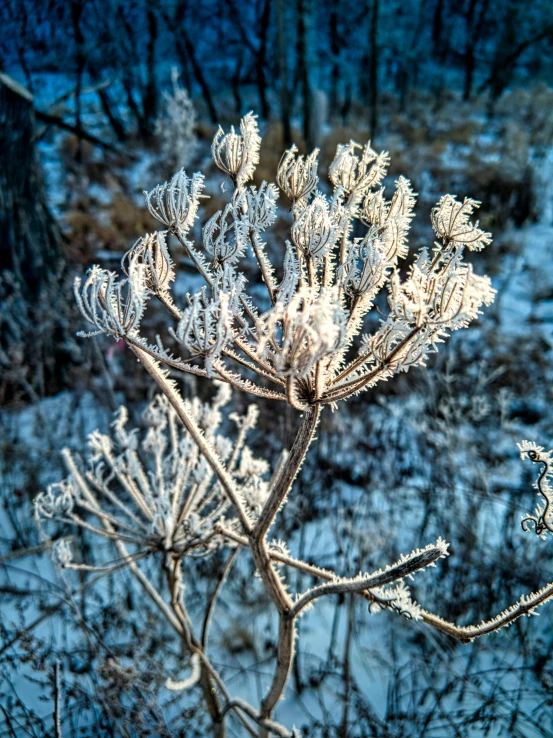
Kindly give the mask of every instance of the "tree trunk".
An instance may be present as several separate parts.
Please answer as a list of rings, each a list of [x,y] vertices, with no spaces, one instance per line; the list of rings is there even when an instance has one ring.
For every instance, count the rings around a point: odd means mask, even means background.
[[[434,55],[435,55],[439,62],[443,62],[443,25],[444,15],[443,0],[437,0],[433,18],[432,39]]]
[[[369,85],[370,128],[371,137],[375,137],[378,121],[378,50],[377,46],[378,30],[379,0],[372,0],[372,4],[370,16],[369,36],[370,50]]]
[[[465,21],[466,21],[466,41],[464,54],[465,66],[465,72],[463,98],[465,100],[469,100],[472,92],[473,80],[475,65],[475,50],[477,38],[476,39],[477,30],[475,27],[475,16],[476,0],[469,0]]]
[[[270,112],[270,108],[267,97],[267,84],[265,72],[269,23],[271,12],[271,0],[265,0],[262,15],[260,21],[260,30],[259,47],[256,56],[256,73],[260,105],[261,117],[265,120],[269,119]]]
[[[338,32],[338,12],[339,14],[338,0],[332,0],[329,19],[330,43],[330,49],[332,62],[330,80],[330,92],[329,105],[331,114],[338,109],[339,101],[338,87],[340,78],[339,58],[340,52],[340,44]]]
[[[41,288],[53,274],[57,273],[61,258],[59,248],[60,234],[47,208],[34,143],[34,120],[33,98],[27,91],[5,75],[0,74],[0,139],[2,143],[0,169],[0,230],[2,234],[0,241],[0,270],[11,270],[25,289],[25,297],[32,302],[38,295]]]
[[[156,75],[155,71],[156,65],[156,47],[158,32],[157,16],[153,9],[150,7],[147,14],[147,22],[149,34],[147,49],[147,78],[142,100],[143,115],[148,131],[152,133],[155,117],[156,119],[158,104],[158,95]]]
[[[189,62],[195,77],[202,92],[203,97],[207,107],[210,119],[212,123],[217,123],[219,119],[218,113],[208,84],[203,72],[202,67],[197,58],[194,45],[187,31],[187,20],[186,16],[188,9],[188,2],[185,0],[179,0],[176,5],[172,19],[166,10],[161,10],[167,27],[173,34],[177,52],[181,60],[182,67]],[[192,93],[191,88],[188,92]]]
[[[278,26],[278,48],[279,52],[278,57],[280,89],[280,106],[283,141],[283,146],[288,147],[292,142],[290,117],[291,111],[288,71],[288,64],[286,34],[285,0],[277,0]]]
[[[82,84],[85,65],[84,37],[82,31],[81,24],[81,20],[83,9],[83,3],[79,0],[74,0],[71,4],[71,14],[74,38],[76,48],[75,59],[75,128],[82,128],[81,103],[81,98]],[[82,150],[81,141],[79,138],[76,157],[78,162],[82,160]]]
[[[309,0],[298,0],[297,5],[297,52],[298,56],[297,65],[297,73],[302,97],[303,117],[303,135],[309,150],[313,149],[311,115],[312,117],[312,94],[310,74],[310,66],[308,57],[309,51],[309,41],[308,37],[309,29],[309,17],[310,11]]]
[[[0,327],[0,403],[35,400],[67,384],[73,363],[79,352],[72,340],[73,331],[68,316],[68,302],[64,299],[61,284],[64,262],[60,249],[61,235],[47,207],[35,145],[35,118],[32,95],[8,77],[0,73],[0,175]]]

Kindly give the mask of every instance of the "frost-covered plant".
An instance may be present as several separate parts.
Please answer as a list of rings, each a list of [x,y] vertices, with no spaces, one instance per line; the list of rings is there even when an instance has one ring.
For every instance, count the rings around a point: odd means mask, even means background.
[[[534,516],[530,515],[522,518],[522,527],[524,531],[528,531],[532,525],[537,535],[545,540],[547,532],[553,533],[553,490],[550,481],[553,476],[553,451],[545,451],[543,447],[529,441],[522,441],[518,446],[521,453],[521,458],[528,458],[534,463],[544,465],[534,486],[543,499],[540,505],[536,507]]]
[[[178,80],[179,74],[177,69],[173,68],[171,74],[172,89],[163,93],[162,108],[155,124],[155,133],[159,140],[161,150],[168,165],[175,167],[186,165],[193,157],[197,149],[197,139],[196,135],[197,115],[187,90],[180,85]]]
[[[217,484],[217,480],[189,433],[180,424],[177,415],[165,396],[160,394],[147,407],[143,415],[146,431],[141,434],[138,429],[128,429],[128,414],[125,406],[119,409],[113,423],[111,436],[95,431],[89,437],[86,462],[82,469],[68,449],[62,451],[70,473],[64,482],[52,485],[35,499],[35,513],[40,524],[50,519],[83,527],[109,539],[130,544],[136,549],[131,558],[135,560],[151,553],[163,552],[177,561],[183,557],[208,555],[224,543],[217,526],[225,521],[229,530],[239,532],[236,519],[226,520],[230,503]],[[186,404],[189,413],[226,466],[245,508],[253,513],[260,510],[268,493],[267,462],[254,457],[245,444],[247,433],[255,427],[258,415],[257,405],[250,405],[245,416],[229,415],[238,430],[232,440],[222,435],[220,428],[223,418],[222,410],[232,396],[229,384],[221,384],[213,403],[202,403],[196,398]],[[65,566],[69,568],[105,568],[70,561],[67,554],[70,550],[64,545]],[[107,530],[85,521],[90,515],[109,524]]]
[[[297,618],[322,595],[354,592],[368,600],[371,613],[384,608],[424,622],[465,642],[508,624],[552,595],[551,584],[485,624],[459,627],[424,610],[412,600],[405,579],[448,554],[442,539],[376,572],[345,577],[290,556],[282,542],[272,542],[268,536],[279,510],[285,503],[314,436],[322,410],[415,366],[424,366],[430,353],[455,330],[468,326],[495,297],[489,278],[476,275],[464,258],[464,250],[480,251],[492,238],[471,219],[478,202],[446,195],[430,214],[437,241],[418,250],[402,273],[400,266],[409,253],[407,238],[416,198],[408,180],[400,176],[388,200],[383,187],[390,156],[354,142],[339,146],[328,173],[332,188],[319,186],[316,151],[303,158],[294,146],[283,155],[276,176],[277,183],[250,184],[258,162],[261,140],[256,119],[251,113],[240,122],[239,131],[218,129],[212,145],[213,160],[234,186],[228,203],[204,224],[201,243],[191,237],[204,191],[203,175],[180,172],[145,195],[147,208],[165,229],[139,239],[124,258],[125,280],[95,266],[74,286],[82,313],[95,330],[124,340],[162,391],[148,410],[153,425],[143,439],[127,431],[124,411],[114,425],[113,437],[92,435],[88,470],[83,471],[66,451],[69,479],[37,499],[37,514],[91,527],[83,513],[96,517],[95,531],[113,539],[139,581],[182,638],[218,737],[225,734],[225,715],[232,710],[252,735],[291,735],[271,717],[285,690],[293,661]],[[260,578],[275,607],[279,621],[276,665],[272,682],[258,709],[229,695],[186,611],[181,563],[185,556],[205,553],[221,545],[249,549]],[[295,439],[267,482],[268,467],[245,447],[246,434],[254,425],[255,411],[235,420],[238,430],[233,441],[219,434],[223,390],[211,406],[185,401],[169,370],[212,378],[250,394],[286,403],[302,413]],[[167,241],[174,236],[206,284],[180,305],[170,297],[175,272]],[[272,265],[263,235],[276,220],[279,188],[291,202],[290,238],[281,244],[282,264]],[[154,296],[167,310],[173,325],[152,344],[141,330],[141,319]],[[167,602],[134,560],[146,552],[158,556],[165,566],[170,597]],[[264,305],[253,301],[242,266],[251,249],[267,292]],[[291,593],[284,571],[294,568],[322,582],[305,593]],[[375,300],[385,288],[389,307],[376,327],[365,318],[376,311]],[[64,543],[57,558],[68,566],[70,553]],[[536,516],[536,529],[547,521],[547,508]],[[192,676],[180,684],[196,684]]]

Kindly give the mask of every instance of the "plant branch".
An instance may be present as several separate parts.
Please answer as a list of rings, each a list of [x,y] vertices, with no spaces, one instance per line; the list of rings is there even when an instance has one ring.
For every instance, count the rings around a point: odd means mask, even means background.
[[[275,482],[254,528],[254,539],[260,539],[265,536],[272,524],[277,513],[284,501],[302,465],[315,433],[320,417],[320,406],[316,405],[310,408],[305,412],[286,463],[283,467],[280,475]]]
[[[225,493],[235,509],[242,526],[248,533],[251,529],[251,522],[235,490],[234,482],[226,470],[221,461],[187,410],[185,404],[175,386],[161,371],[158,364],[143,349],[136,346],[131,346],[133,351],[167,398],[183,424],[219,481]]]
[[[253,707],[243,699],[238,698],[234,698],[224,705],[223,711],[223,715],[231,709],[238,708],[244,712],[255,722],[262,727],[265,728],[274,734],[283,738],[293,738],[292,734],[288,730],[278,723],[274,721],[261,718]]]

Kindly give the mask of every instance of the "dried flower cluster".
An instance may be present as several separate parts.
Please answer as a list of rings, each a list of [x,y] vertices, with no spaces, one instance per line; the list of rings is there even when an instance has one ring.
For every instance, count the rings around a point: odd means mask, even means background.
[[[273,711],[284,693],[293,661],[296,619],[321,595],[355,592],[369,602],[371,613],[385,608],[424,622],[465,642],[508,624],[553,596],[553,584],[523,599],[493,620],[476,626],[458,627],[424,610],[412,600],[405,579],[447,555],[447,544],[440,540],[376,572],[346,578],[290,556],[284,543],[271,541],[267,535],[289,493],[313,439],[323,409],[414,366],[424,365],[430,352],[453,331],[468,326],[495,297],[488,277],[477,276],[464,258],[464,250],[480,251],[492,238],[471,220],[478,202],[444,196],[431,213],[436,242],[414,254],[402,277],[401,264],[408,255],[407,239],[416,198],[409,181],[400,176],[390,199],[385,197],[383,184],[390,157],[353,142],[339,146],[328,173],[332,189],[319,185],[317,151],[303,157],[294,146],[283,155],[274,183],[250,184],[258,162],[261,140],[255,116],[248,114],[238,130],[217,130],[212,147],[213,161],[234,185],[227,204],[204,224],[201,244],[192,238],[204,191],[204,175],[180,172],[145,195],[147,208],[164,229],[140,238],[123,259],[126,280],[95,266],[74,286],[80,310],[95,330],[124,340],[162,391],[145,413],[150,427],[144,437],[126,429],[126,413],[120,410],[111,437],[93,433],[85,471],[65,452],[69,478],[36,499],[37,516],[77,524],[112,540],[143,587],[181,637],[190,657],[191,677],[167,684],[170,688],[201,688],[216,736],[225,736],[225,715],[232,713],[252,735],[296,735],[273,720]],[[225,576],[240,548],[247,548],[278,615],[278,650],[273,680],[259,708],[231,696],[206,653],[211,604],[200,640],[186,611],[181,563],[185,555],[202,555],[224,544],[234,549]],[[220,433],[223,404],[227,403],[229,385],[254,395],[285,402],[303,413],[294,443],[283,456],[269,481],[267,463],[254,457],[244,442],[258,415],[252,406],[244,417],[230,416],[238,428],[233,441]],[[203,288],[178,305],[170,295],[176,272],[169,248],[173,237],[205,281]],[[214,378],[223,384],[211,406],[185,400],[168,370]],[[280,245],[281,263],[274,265],[269,258],[265,232],[275,223],[280,192],[291,202],[290,238]],[[541,448],[525,446],[520,449],[546,466],[537,487],[548,503],[522,524],[534,523],[538,534],[550,528],[550,458]],[[173,325],[152,344],[141,332],[141,319],[154,296],[167,309]],[[167,577],[167,600],[135,563],[144,554],[160,554]],[[242,264],[253,255],[266,291],[265,304],[254,304]],[[323,582],[304,593],[290,593],[285,574],[292,567]],[[387,288],[388,308],[375,331],[367,332],[367,317],[382,289]],[[72,566],[68,545],[57,546],[58,561]]]
[[[282,281],[278,281],[261,236],[277,218],[278,189],[273,183],[247,187],[259,158],[260,139],[255,118],[250,114],[241,122],[240,133],[217,131],[212,147],[214,162],[236,185],[230,202],[210,219],[203,228],[203,248],[189,238],[200,204],[204,183],[200,173],[189,178],[183,170],[145,196],[150,213],[168,230],[142,238],[126,257],[128,280],[124,288],[112,273],[93,268],[83,288],[77,282],[77,296],[84,315],[96,328],[136,343],[162,363],[184,371],[216,377],[258,395],[284,400],[301,410],[346,398],[415,365],[424,365],[429,352],[453,330],[467,326],[494,297],[489,278],[477,276],[463,258],[463,249],[479,250],[489,243],[491,237],[470,220],[477,202],[444,196],[431,214],[437,241],[431,249],[420,249],[403,280],[398,269],[408,253],[407,237],[416,198],[407,179],[399,177],[392,199],[386,201],[382,184],[389,162],[389,155],[352,143],[339,147],[328,174],[334,189],[330,197],[318,190],[317,151],[304,159],[294,147],[285,153],[277,173],[277,183],[292,202],[293,224],[283,251]],[[175,271],[165,242],[170,232],[176,236],[206,281],[206,288],[188,299],[188,306],[178,309],[170,299],[170,286]],[[170,332],[186,352],[176,359],[160,345],[150,346],[138,332],[148,300],[155,295],[168,305],[178,324]],[[257,260],[272,306],[261,314],[249,296],[240,264],[250,246]],[[376,332],[363,334],[364,318],[373,309],[376,296],[387,284],[389,311]],[[272,386],[258,385],[233,372],[238,364],[270,382]],[[356,223],[364,228],[365,236],[353,237]]]
[[[223,543],[218,526],[226,521],[230,503],[220,490],[216,478],[164,395],[157,395],[144,411],[143,420],[147,430],[140,434],[138,429],[128,430],[128,414],[125,407],[120,408],[112,425],[112,436],[95,431],[89,437],[86,465],[82,469],[67,448],[63,452],[70,474],[65,481],[51,486],[35,499],[35,513],[40,523],[53,518],[59,522],[77,525],[109,539],[123,541],[134,546],[133,559],[155,552],[163,552],[175,558],[206,555]],[[201,403],[197,398],[185,404],[189,413],[226,466],[246,509],[254,517],[261,509],[268,493],[267,462],[255,458],[246,444],[247,435],[256,425],[258,414],[257,405],[250,405],[245,416],[229,414],[237,429],[236,437],[232,440],[221,435],[222,411],[230,399],[231,391],[227,384],[221,384],[212,404]],[[63,538],[56,549],[57,556],[62,552],[64,566],[75,568],[105,568],[72,563],[67,542]],[[110,525],[105,529],[86,521],[91,516]],[[237,523],[231,518],[227,524],[229,531],[236,531]]]

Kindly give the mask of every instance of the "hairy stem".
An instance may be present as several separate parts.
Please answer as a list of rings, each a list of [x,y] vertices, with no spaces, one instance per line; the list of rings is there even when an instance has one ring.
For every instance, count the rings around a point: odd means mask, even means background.
[[[295,623],[295,619],[290,619],[287,614],[280,614],[279,621],[278,646],[277,657],[277,665],[271,686],[261,705],[260,715],[263,720],[269,719],[276,704],[282,697],[291,672],[294,654]],[[269,732],[267,728],[262,726],[260,733],[260,738],[268,738]]]
[[[305,412],[286,463],[283,468],[272,489],[254,528],[253,536],[257,540],[265,537],[274,520],[279,509],[283,503],[302,465],[312,441],[320,418],[320,406],[316,405],[311,407]]]
[[[279,626],[277,662],[272,684],[262,703],[261,716],[263,720],[269,719],[276,704],[283,694],[289,677],[293,661],[294,649],[295,619],[290,617],[292,602],[283,585],[279,575],[273,565],[265,539],[268,532],[280,507],[283,503],[300,469],[313,438],[320,416],[320,410],[317,405],[306,411],[287,460],[273,486],[255,527],[249,537],[249,543],[253,558],[260,576],[279,613]],[[268,729],[262,726],[260,730],[260,738],[266,738],[269,734]]]
[[[254,230],[250,228],[250,235],[252,247],[257,261],[272,304],[275,305],[275,294],[277,288],[273,274],[271,272],[271,265],[263,249],[263,245],[258,233]]]
[[[240,499],[239,499],[232,479],[214,450],[204,436],[189,413],[178,391],[171,381],[164,375],[156,361],[140,347],[133,345],[132,350],[167,398],[208,464],[216,476],[222,488],[235,509],[244,529],[248,532],[251,530],[251,524]]]

